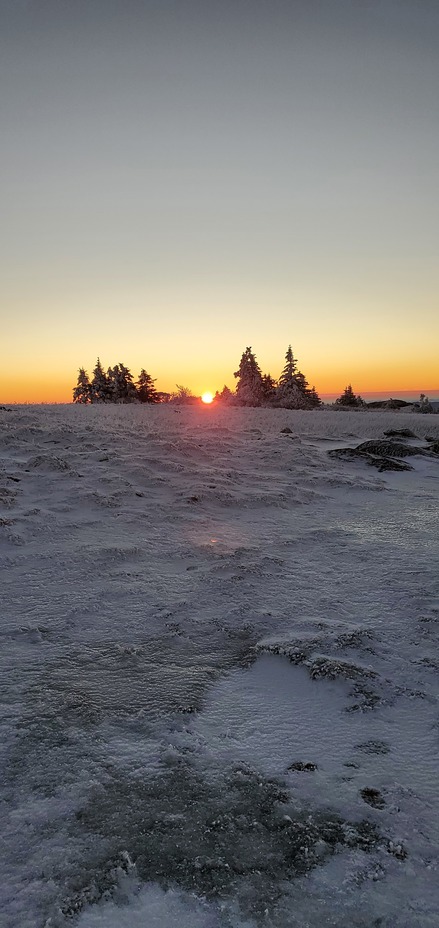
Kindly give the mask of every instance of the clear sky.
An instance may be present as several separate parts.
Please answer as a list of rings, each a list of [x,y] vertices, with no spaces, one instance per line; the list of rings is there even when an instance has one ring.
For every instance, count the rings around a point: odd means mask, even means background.
[[[432,390],[439,388],[439,2],[427,0],[0,0],[1,223],[0,274],[1,340],[0,401],[70,400],[79,365],[91,372],[98,354],[105,367],[122,361],[137,375],[142,366],[157,379],[157,389],[172,390],[178,382],[198,392],[234,385],[233,373],[246,346],[251,345],[264,372],[279,375],[289,342],[307,379],[322,393],[340,391],[351,381],[356,393],[372,390]]]

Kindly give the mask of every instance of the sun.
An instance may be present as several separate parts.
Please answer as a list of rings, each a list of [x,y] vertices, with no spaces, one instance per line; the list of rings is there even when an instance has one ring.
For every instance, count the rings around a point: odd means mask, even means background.
[[[214,398],[213,394],[209,391],[202,393],[201,399],[203,403],[208,404],[212,403],[212,402]]]

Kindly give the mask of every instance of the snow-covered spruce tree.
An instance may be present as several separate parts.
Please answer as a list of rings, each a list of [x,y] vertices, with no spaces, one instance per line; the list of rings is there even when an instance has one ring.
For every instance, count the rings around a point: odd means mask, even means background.
[[[108,368],[107,377],[109,392],[109,401],[117,403],[129,403],[136,402],[138,398],[136,388],[133,382],[133,377],[129,369],[120,362],[112,368]]]
[[[215,399],[215,403],[219,403],[223,405],[233,405],[235,401],[235,397],[233,393],[225,384],[221,392],[216,391],[214,399]]]
[[[118,387],[117,380],[119,371],[118,364],[113,367],[109,367],[106,374],[107,382],[108,402],[117,402],[117,391]]]
[[[286,362],[278,381],[279,386],[290,385],[294,380],[295,375],[297,371],[297,359],[294,358],[291,345],[289,345],[285,356],[285,362]]]
[[[263,405],[273,405],[276,397],[276,381],[272,378],[270,374],[263,374],[262,377],[262,399]]]
[[[98,356],[93,373],[93,377],[90,386],[90,398],[92,403],[109,402],[109,386],[107,376],[104,371]]]
[[[321,403],[314,387],[310,389],[307,381],[304,375],[297,367],[297,361],[294,357],[291,346],[289,344],[285,357],[285,365],[279,378],[278,385],[276,392],[276,405],[286,408],[299,409],[310,409]]]
[[[364,401],[360,395],[356,396],[353,391],[351,384],[348,384],[343,392],[339,398],[335,400],[335,405],[338,406],[356,408],[361,407],[365,405]]]
[[[310,408],[305,391],[299,387],[300,386],[294,381],[289,384],[279,385],[276,391],[276,396],[275,400],[276,406],[292,409],[305,409]]]
[[[157,403],[160,401],[154,385],[155,381],[144,369],[141,369],[137,383],[137,396],[141,403]]]
[[[263,387],[261,371],[251,347],[247,347],[242,355],[238,370],[233,374],[238,380],[236,391],[236,404],[246,406],[261,406],[263,398]]]
[[[73,402],[76,403],[87,404],[91,402],[91,387],[88,375],[84,368],[80,368],[78,374],[77,384],[73,391]]]
[[[314,385],[309,389],[307,391],[307,396],[310,403],[311,408],[316,408],[322,405],[322,402],[316,390]]]

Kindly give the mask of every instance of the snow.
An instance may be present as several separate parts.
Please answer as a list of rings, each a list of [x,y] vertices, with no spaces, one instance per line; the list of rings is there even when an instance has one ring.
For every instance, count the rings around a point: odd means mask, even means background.
[[[390,428],[411,428],[424,449],[439,433],[438,417],[385,411],[300,411],[203,407],[83,406],[16,406],[0,410],[1,750],[0,910],[8,928],[178,927],[229,928],[332,926],[339,928],[437,928],[439,907],[438,644],[439,621],[438,544],[439,458],[433,455],[409,457],[413,471],[380,473],[358,460],[349,462],[328,456],[328,450],[379,438]]]

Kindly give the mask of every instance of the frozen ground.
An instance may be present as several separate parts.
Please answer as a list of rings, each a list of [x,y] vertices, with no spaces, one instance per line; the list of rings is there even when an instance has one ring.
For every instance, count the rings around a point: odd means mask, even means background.
[[[412,471],[380,473],[361,460],[338,460],[327,451],[381,437],[388,428],[412,428],[426,450],[426,437],[439,438],[439,417],[392,413],[183,408],[57,406],[0,409],[0,493],[2,738],[0,907],[6,928],[323,928],[439,928],[438,538],[439,458],[431,455],[409,457]]]

